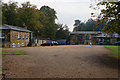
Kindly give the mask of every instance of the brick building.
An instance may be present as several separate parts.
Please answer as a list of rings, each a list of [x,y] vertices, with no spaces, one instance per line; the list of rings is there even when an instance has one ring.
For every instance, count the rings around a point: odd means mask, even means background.
[[[32,31],[28,30],[27,29],[15,26],[8,25],[4,24],[5,25],[1,25],[0,28],[0,40],[2,40],[2,47],[19,47],[28,46],[28,45],[30,42],[32,38]]]
[[[70,35],[70,44],[72,45],[87,44],[91,44],[89,43],[96,44],[105,44],[103,45],[109,44],[107,45],[113,44],[118,41],[120,41],[120,36],[117,34],[112,34],[112,36],[111,36],[108,34],[98,31],[78,31],[76,32],[71,32]]]

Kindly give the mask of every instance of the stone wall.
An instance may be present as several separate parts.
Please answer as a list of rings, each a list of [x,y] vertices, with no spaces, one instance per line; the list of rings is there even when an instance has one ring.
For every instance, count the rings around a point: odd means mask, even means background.
[[[75,45],[78,41],[78,39],[76,35],[71,35],[70,38],[70,43],[71,45]]]
[[[78,45],[82,43],[82,44],[87,45],[85,44],[90,44],[90,42],[94,45],[102,45],[100,44],[107,45],[114,45],[116,41],[117,42],[118,41],[117,38],[111,37],[108,38],[104,37],[93,37],[99,35],[97,34],[71,34],[70,37],[70,43],[71,45],[76,44]],[[82,36],[82,39],[79,38]],[[88,40],[87,38],[88,35]]]
[[[117,42],[117,38],[112,38],[111,37],[110,42],[112,45],[116,43],[114,42]]]
[[[18,44],[20,44],[21,47],[22,46],[27,46],[29,42],[29,35],[31,35],[27,32],[24,32],[16,31],[11,30],[10,33],[10,43],[12,48],[12,44],[15,43],[16,47],[19,46]],[[18,32],[20,33],[20,38],[18,38]],[[24,36],[24,37],[23,38],[23,36]]]
[[[2,42],[2,47],[6,47],[6,48],[10,47],[10,42],[9,44],[10,40],[10,30],[2,30],[2,36],[0,37],[3,37]]]
[[[70,38],[70,44],[82,44],[80,43],[86,44],[90,44],[91,41],[92,43],[92,35],[90,34],[82,34],[80,35],[71,35]],[[88,35],[89,39],[87,40],[86,41],[86,36]],[[82,39],[78,39],[80,38],[81,35],[82,37]]]
[[[9,32],[10,36],[5,37],[5,39],[9,38],[9,42],[5,42],[7,41],[3,42],[3,47],[20,47],[23,46],[21,47],[27,46],[30,40],[29,41],[30,37],[29,39],[30,35],[29,37],[30,33],[28,32],[24,32],[11,30]],[[18,33],[19,33],[20,34],[18,34]],[[19,38],[18,36],[19,35]]]

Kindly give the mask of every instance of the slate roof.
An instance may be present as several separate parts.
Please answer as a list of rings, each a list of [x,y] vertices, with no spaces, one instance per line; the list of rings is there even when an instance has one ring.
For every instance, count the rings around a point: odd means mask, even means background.
[[[103,37],[101,38],[106,37],[114,37],[116,38],[120,37],[120,35],[119,35],[116,33],[115,33],[111,35],[106,33],[102,33],[102,34],[97,35],[99,36],[94,36],[98,38]]]
[[[120,36],[120,35],[119,35],[116,33],[112,34],[112,36],[109,34],[103,32],[97,31],[75,31],[77,32],[72,32],[69,34],[99,34],[93,37],[99,38],[104,37],[112,37],[119,38]]]
[[[74,32],[69,33],[71,34],[97,34],[102,32],[99,31],[78,31]]]
[[[5,24],[4,24],[0,26],[0,30],[5,30],[6,29],[19,31],[28,32],[33,32],[29,30],[27,30],[27,29],[16,26],[9,25]]]

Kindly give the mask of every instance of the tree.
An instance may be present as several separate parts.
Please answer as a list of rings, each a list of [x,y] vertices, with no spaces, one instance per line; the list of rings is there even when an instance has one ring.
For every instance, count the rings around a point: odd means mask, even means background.
[[[49,39],[54,39],[56,38],[56,34],[58,27],[59,26],[55,23],[55,19],[57,19],[56,12],[56,11],[48,6],[43,6],[39,9],[37,9],[36,5],[33,5],[29,3],[31,2],[26,2],[20,5],[22,6],[20,7],[17,6],[17,2],[9,2],[9,4],[7,3],[3,3],[2,8],[3,15],[2,18],[3,24],[13,25],[13,26],[28,27],[26,28],[32,31],[33,31],[33,35],[37,37]]]
[[[0,0],[0,26],[2,23],[2,1]]]
[[[100,30],[104,27],[102,26],[106,24],[102,23],[98,25],[96,25],[97,22],[96,21],[92,19],[87,19],[89,20],[85,23],[86,22],[80,22],[79,25],[75,26],[73,30],[74,31],[102,31]]]
[[[80,24],[73,29],[73,31],[85,31],[86,30],[86,26],[84,22],[81,22]]]
[[[42,6],[40,9],[40,11],[44,13],[46,17],[48,17],[50,22],[55,23],[55,19],[57,19],[56,12],[56,11],[48,6]]]
[[[74,28],[73,31],[81,31],[85,29],[85,23],[84,23],[79,20],[75,20]]]
[[[107,33],[116,33],[120,34],[120,1],[113,2],[107,1],[106,2],[104,1],[99,0],[100,2],[96,5],[98,6],[93,8],[96,9],[100,9],[101,11],[100,15],[98,16],[96,20],[97,21],[97,25],[98,24],[106,22],[106,24],[103,28],[102,31],[106,32]],[[105,8],[106,9],[101,9],[100,6],[104,6]],[[92,13],[90,14],[94,15],[94,13]]]
[[[17,2],[9,2],[9,4],[3,3],[2,8],[2,20],[3,24],[16,25],[17,13],[16,8],[17,10],[18,5],[17,7]]]
[[[43,26],[42,34],[43,33],[45,38],[54,39],[56,37],[56,32],[58,27],[57,24],[55,23],[55,19],[57,19],[56,12],[55,10],[47,6],[43,6],[40,8],[40,11],[41,11],[41,16],[43,20],[42,21],[41,20],[40,21]],[[40,19],[41,19],[41,18]]]
[[[39,30],[41,27],[42,26],[39,21],[39,11],[35,8],[37,7],[31,4],[29,3],[31,2],[25,2],[27,3],[23,3],[21,8],[18,9],[18,15],[19,17],[17,25],[23,27],[27,26],[27,30],[28,29],[30,30],[33,31],[34,35],[38,36],[39,32]]]
[[[65,23],[64,27],[63,24],[58,24],[59,27],[56,33],[56,39],[68,39],[69,35],[69,33],[70,33],[67,25]]]

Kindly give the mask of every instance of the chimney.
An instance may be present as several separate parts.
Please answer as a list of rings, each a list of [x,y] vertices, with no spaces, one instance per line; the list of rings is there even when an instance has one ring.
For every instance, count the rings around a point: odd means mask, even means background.
[[[27,26],[23,27],[26,29],[27,29]]]
[[[27,27],[25,23],[23,25],[26,30],[27,28]]]

